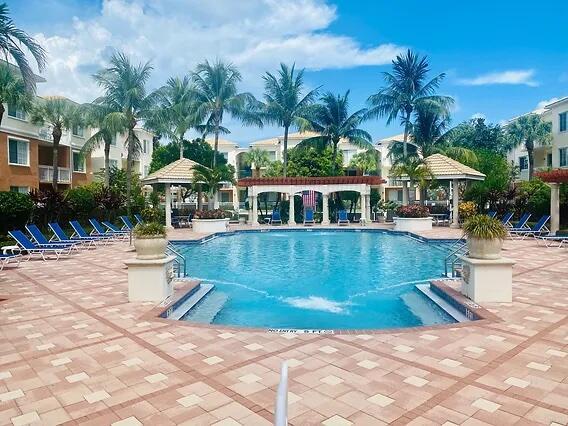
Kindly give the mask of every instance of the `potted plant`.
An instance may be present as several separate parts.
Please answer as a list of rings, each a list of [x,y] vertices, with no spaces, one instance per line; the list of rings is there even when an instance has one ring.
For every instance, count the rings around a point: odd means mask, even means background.
[[[213,209],[215,210],[196,211],[193,217],[192,222],[193,230],[198,233],[207,233],[226,232],[230,216],[232,214],[221,209]]]
[[[485,215],[475,215],[466,221],[462,227],[467,238],[469,257],[479,259],[500,259],[503,240],[507,235],[507,231],[504,225],[498,220]]]
[[[397,216],[393,217],[395,224],[394,231],[405,231],[409,232],[429,230],[432,229],[432,221],[429,210],[426,206],[418,205],[399,206],[396,211]]]
[[[139,224],[135,226],[133,233],[135,238],[134,240],[134,244],[137,254],[137,258],[145,260],[158,259],[164,258],[167,244],[166,233],[164,225],[154,222],[148,222],[150,223]]]

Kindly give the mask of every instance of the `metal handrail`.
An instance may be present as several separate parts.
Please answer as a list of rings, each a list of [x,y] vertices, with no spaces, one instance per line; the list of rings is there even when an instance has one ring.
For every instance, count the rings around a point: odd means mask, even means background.
[[[181,268],[183,265],[183,276],[186,276],[187,272],[186,264],[186,260],[184,256],[182,256],[179,252],[174,249],[172,244],[169,241],[166,248],[166,252],[169,254],[174,256],[174,261],[178,266],[178,278],[179,276],[180,278],[182,269]]]
[[[456,255],[465,253],[463,250],[467,243],[462,241],[463,236],[459,240],[454,243],[450,248],[451,252],[446,256],[444,263],[445,270],[444,271],[444,276],[447,277],[448,275],[448,262],[451,258],[451,265],[452,277],[455,277],[455,268],[456,264],[459,259]]]

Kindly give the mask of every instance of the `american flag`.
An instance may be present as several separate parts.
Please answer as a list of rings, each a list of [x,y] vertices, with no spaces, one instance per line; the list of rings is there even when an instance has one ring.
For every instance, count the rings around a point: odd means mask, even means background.
[[[316,203],[316,192],[312,190],[307,190],[309,191],[303,191],[302,194],[302,199],[304,208],[310,208],[315,209]]]

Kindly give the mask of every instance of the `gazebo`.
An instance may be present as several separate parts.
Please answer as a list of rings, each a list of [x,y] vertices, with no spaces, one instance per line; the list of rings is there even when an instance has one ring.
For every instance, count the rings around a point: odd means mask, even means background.
[[[165,185],[165,205],[166,227],[171,227],[171,185],[193,184],[194,180],[193,177],[194,173],[193,168],[200,163],[198,163],[189,159],[182,158],[173,162],[154,172],[141,180],[141,183],[146,185],[163,184]]]
[[[568,183],[568,169],[553,169],[555,170],[536,172],[535,175],[548,184],[551,188],[550,208],[551,224],[550,230],[551,234],[555,235],[559,229],[560,223],[560,183]]]
[[[458,185],[460,181],[483,181],[486,176],[482,173],[472,168],[441,154],[434,154],[424,159],[425,163],[432,175],[432,178],[438,180],[446,180],[452,182],[452,223],[450,227],[459,228],[459,196]],[[406,174],[398,178],[404,182],[411,180]]]

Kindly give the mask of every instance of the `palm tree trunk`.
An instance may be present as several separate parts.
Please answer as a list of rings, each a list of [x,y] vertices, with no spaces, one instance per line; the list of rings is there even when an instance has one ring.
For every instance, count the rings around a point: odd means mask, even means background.
[[[529,181],[533,179],[534,167],[534,152],[532,147],[527,147],[528,160],[529,166]]]
[[[287,169],[288,155],[287,151],[288,145],[288,138],[289,126],[284,126],[284,141],[283,162],[283,176],[286,177],[287,175]]]
[[[184,158],[183,151],[184,147],[183,142],[183,134],[179,136],[180,150],[180,159]]]
[[[54,126],[52,133],[53,141],[52,157],[53,161],[53,165],[52,186],[54,191],[58,191],[58,170],[58,152],[59,144],[62,134],[61,128],[58,126]]]
[[[198,188],[197,203],[197,210],[202,210],[203,208],[202,201],[203,203],[202,197],[203,199],[202,186],[201,184],[198,184]]]
[[[1,125],[3,117],[5,110],[3,103],[0,100],[0,125]]]
[[[131,209],[132,175],[134,146],[134,140],[133,127],[131,127],[128,132],[128,141],[127,164],[127,168],[126,172],[127,176],[126,188],[127,192],[126,197],[127,195],[127,213],[130,217],[131,213]]]
[[[411,113],[407,113],[407,115],[405,121],[404,131],[403,144],[403,158],[407,158],[407,143],[409,132],[409,128],[408,124],[410,119]]]
[[[219,131],[219,125],[217,122],[215,125],[215,131],[214,150],[213,159],[212,163],[212,167],[215,168],[216,166],[218,149]]]
[[[109,171],[110,163],[110,152],[111,140],[105,140],[104,153],[104,184],[108,189],[110,182],[110,169]]]
[[[337,145],[339,141],[340,140],[333,140],[333,154],[332,156],[333,160],[332,171],[333,169],[333,174],[336,175],[336,171],[337,155]]]

